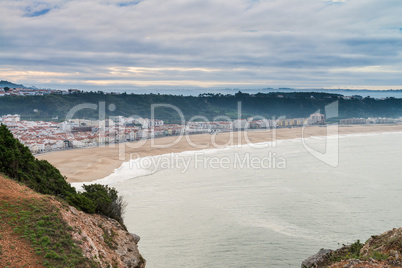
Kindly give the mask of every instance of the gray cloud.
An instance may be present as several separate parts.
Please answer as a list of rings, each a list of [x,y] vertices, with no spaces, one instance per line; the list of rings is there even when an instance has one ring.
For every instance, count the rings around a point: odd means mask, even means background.
[[[400,77],[402,40],[401,30],[402,22],[402,6],[399,1],[350,0],[324,1],[269,0],[264,1],[246,0],[197,0],[187,1],[175,0],[167,1],[145,0],[141,1],[75,0],[68,1],[56,0],[22,0],[18,1],[4,0],[0,12],[0,78],[22,83],[65,86],[72,84],[84,87],[107,86],[111,88],[122,85],[134,87],[158,86],[267,87],[281,86],[304,87],[373,86],[383,88],[402,85]]]

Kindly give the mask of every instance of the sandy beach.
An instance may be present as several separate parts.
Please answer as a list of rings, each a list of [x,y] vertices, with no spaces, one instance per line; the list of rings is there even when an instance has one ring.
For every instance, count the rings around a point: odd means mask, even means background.
[[[219,148],[241,144],[266,142],[276,140],[281,140],[298,138],[302,138],[302,128],[281,128],[283,129],[269,130],[259,130],[244,132],[220,133],[216,135],[203,134],[184,136],[175,136],[110,145],[99,147],[80,149],[52,152],[37,156],[38,159],[43,159],[48,161],[59,169],[69,182],[88,182],[103,178],[111,174],[116,169],[120,167],[123,162],[139,157],[151,156],[172,153],[178,153],[186,151]],[[350,134],[384,132],[402,132],[402,125],[356,125],[354,126],[339,126],[339,134]],[[327,135],[327,127],[308,127],[304,129],[304,137],[319,136],[323,136]]]

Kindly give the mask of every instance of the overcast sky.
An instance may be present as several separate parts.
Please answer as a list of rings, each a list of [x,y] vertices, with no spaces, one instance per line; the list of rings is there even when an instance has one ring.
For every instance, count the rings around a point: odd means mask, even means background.
[[[402,88],[402,0],[194,0],[70,0],[2,0],[0,7],[0,79],[30,85],[58,88],[145,88],[182,87],[247,88],[282,87],[305,88],[357,88],[380,89]]]

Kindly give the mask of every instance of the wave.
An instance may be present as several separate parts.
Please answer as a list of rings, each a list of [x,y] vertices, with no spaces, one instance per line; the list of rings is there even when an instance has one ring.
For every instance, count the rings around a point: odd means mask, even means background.
[[[223,152],[237,150],[267,148],[274,148],[284,144],[292,144],[301,142],[303,138],[294,138],[292,139],[288,139],[255,143],[238,145],[233,145],[222,148],[212,148],[192,151],[185,151],[178,153],[169,153],[160,155],[137,158],[124,163],[111,174],[105,178],[89,182],[72,183],[70,184],[78,190],[81,190],[83,184],[96,184],[110,185],[140,177],[151,175],[161,170],[160,168],[156,168],[151,163],[160,163],[161,159],[169,161],[174,161],[178,158],[192,157],[197,154],[212,155]],[[318,141],[330,139],[343,139],[353,137],[363,137],[383,135],[401,135],[402,132],[377,132],[373,133],[358,133],[323,136],[311,136],[304,139],[308,141]],[[150,165],[143,164],[148,161]]]

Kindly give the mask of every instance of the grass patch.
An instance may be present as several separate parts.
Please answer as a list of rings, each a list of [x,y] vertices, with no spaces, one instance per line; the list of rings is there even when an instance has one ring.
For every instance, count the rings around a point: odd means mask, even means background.
[[[377,251],[373,251],[370,257],[368,258],[372,258],[376,260],[386,260],[389,256],[389,254],[387,254]]]
[[[43,265],[47,267],[97,267],[94,261],[84,257],[81,249],[75,243],[70,232],[71,230],[65,222],[61,218],[56,207],[48,202],[47,198],[42,199],[26,200],[20,202],[16,204],[11,204],[4,201],[0,203],[0,214],[2,218],[8,225],[12,226],[13,232],[30,241],[34,252],[38,255],[43,256]]]

